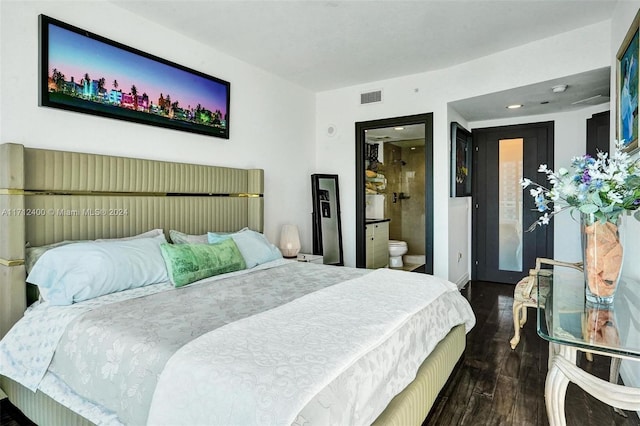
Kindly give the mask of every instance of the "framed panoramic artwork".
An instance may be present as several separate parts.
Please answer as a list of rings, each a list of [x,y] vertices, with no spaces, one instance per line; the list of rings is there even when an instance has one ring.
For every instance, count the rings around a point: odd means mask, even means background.
[[[99,36],[44,15],[40,15],[40,60],[39,105],[130,121],[228,139],[229,127],[230,83]]]
[[[638,97],[639,81],[638,70],[639,48],[639,36],[640,10],[636,16],[617,54],[617,119],[616,123],[617,133],[616,139],[622,142],[624,152],[634,152],[638,150],[638,109],[639,101]]]
[[[471,175],[472,153],[472,134],[457,122],[451,122],[451,174],[450,197],[464,197],[471,196]]]

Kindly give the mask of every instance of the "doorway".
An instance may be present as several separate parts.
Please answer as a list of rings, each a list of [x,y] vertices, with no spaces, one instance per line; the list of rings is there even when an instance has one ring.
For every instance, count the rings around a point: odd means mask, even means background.
[[[402,168],[402,162],[406,166],[413,162],[402,158],[404,149],[407,158],[417,159],[416,169],[421,171],[407,171],[402,175],[403,182],[397,182],[398,187],[376,191],[381,193],[385,192],[383,204],[388,204],[387,211],[391,211],[390,206],[397,207],[401,202],[416,204],[413,208],[420,209],[420,223],[413,221],[407,223],[407,235],[413,230],[411,237],[419,239],[414,245],[424,257],[424,266],[420,272],[433,273],[433,126],[433,114],[414,115],[356,123],[356,267],[363,268],[367,266],[366,235],[367,213],[367,183],[366,172],[371,165],[369,161],[372,149],[377,151],[377,155],[383,158],[384,167],[388,167],[391,174],[395,168]],[[381,129],[395,129],[408,128],[420,125],[424,135],[424,144],[419,147],[409,142],[389,144],[386,149],[380,146],[386,145],[384,136],[380,135],[380,143],[372,143],[367,137],[367,133],[375,134]],[[400,220],[396,219],[395,224],[390,225],[390,239],[401,239],[402,231],[398,227]],[[412,201],[409,191],[418,191]],[[416,180],[420,180],[419,190],[414,184]],[[394,192],[396,203],[393,204]],[[385,161],[385,151],[388,158]],[[371,195],[375,195],[370,188]]]
[[[553,258],[553,222],[527,233],[529,226],[537,220],[539,215],[532,197],[521,189],[520,178],[527,177],[538,182],[540,176],[537,171],[540,164],[545,164],[553,170],[553,121],[533,124],[473,129],[473,188],[472,243],[473,249],[472,276],[474,280],[514,284],[533,268],[537,257]]]

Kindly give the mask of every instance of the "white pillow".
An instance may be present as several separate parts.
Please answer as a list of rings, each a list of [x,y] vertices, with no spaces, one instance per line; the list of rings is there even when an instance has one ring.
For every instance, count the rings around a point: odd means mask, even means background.
[[[267,238],[261,233],[246,228],[235,233],[227,234],[219,234],[211,232],[208,233],[208,239],[210,244],[216,243],[232,237],[245,261],[247,269],[249,269],[266,262],[282,258],[282,254],[276,246],[269,242]]]
[[[169,233],[170,238],[173,244],[208,244],[208,236],[206,233],[201,235],[192,235],[180,232],[176,230],[170,230]]]
[[[54,248],[74,243],[83,242],[89,242],[92,240],[66,240],[61,242],[40,246],[31,247],[29,244],[25,251],[25,267],[28,275],[31,271],[33,266],[45,252]],[[152,238],[163,234],[163,229],[154,229],[143,233],[129,237],[110,239],[97,239],[96,242],[105,242],[119,240],[123,241],[141,238]]]
[[[124,240],[116,240],[97,242],[82,242],[61,246],[45,252],[36,263],[28,276],[27,281],[38,286],[42,298],[52,305],[68,305],[115,292],[162,282],[169,280],[159,245],[167,242],[163,234],[155,237]]]
[[[159,236],[164,234],[163,229],[159,228],[157,229],[153,229],[140,234],[135,235],[128,237],[114,238],[97,239],[93,241],[100,242],[108,242],[117,240],[120,241],[125,241],[142,238],[151,238]]]

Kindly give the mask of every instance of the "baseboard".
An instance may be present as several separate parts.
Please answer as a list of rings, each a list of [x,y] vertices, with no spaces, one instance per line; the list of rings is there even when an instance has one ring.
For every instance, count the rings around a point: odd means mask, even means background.
[[[462,288],[464,288],[470,280],[469,274],[467,273],[466,272],[463,276],[458,279],[455,283],[460,291]]]

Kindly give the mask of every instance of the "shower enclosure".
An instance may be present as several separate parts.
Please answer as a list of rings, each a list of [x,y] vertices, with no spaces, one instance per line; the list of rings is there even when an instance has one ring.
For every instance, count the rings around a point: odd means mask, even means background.
[[[426,251],[425,240],[425,184],[424,139],[415,139],[411,140],[384,143],[384,153],[387,182],[387,196],[385,202],[386,217],[390,218],[389,239],[405,241],[408,247],[408,252],[404,257],[407,268],[412,269],[425,264],[425,255]]]

